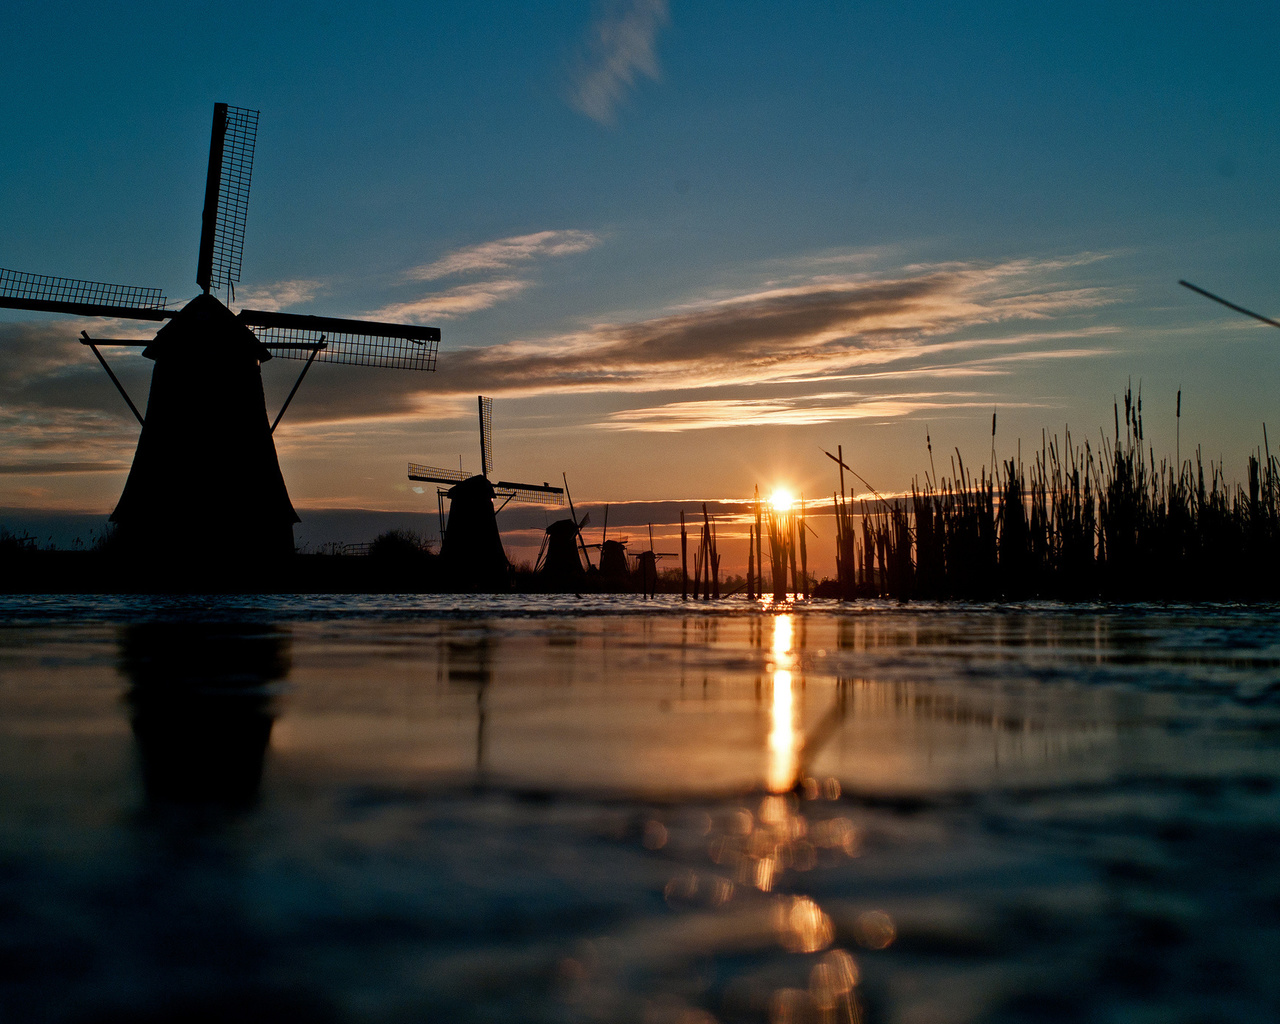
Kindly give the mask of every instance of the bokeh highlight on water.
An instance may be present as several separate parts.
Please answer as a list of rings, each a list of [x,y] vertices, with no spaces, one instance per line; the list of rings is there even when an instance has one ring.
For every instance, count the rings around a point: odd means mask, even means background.
[[[3,599],[0,633],[0,1020],[623,1021],[1184,1021],[1280,1019],[1280,874],[1275,870],[1280,829],[1280,628],[1274,607],[1171,607],[686,604],[663,599],[405,598]]]

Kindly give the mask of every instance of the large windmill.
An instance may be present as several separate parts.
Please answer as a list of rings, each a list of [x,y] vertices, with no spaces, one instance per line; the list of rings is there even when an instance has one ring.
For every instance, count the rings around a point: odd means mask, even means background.
[[[512,501],[554,505],[563,504],[565,489],[547,484],[531,484],[488,480],[492,469],[492,399],[478,395],[481,466],[479,474],[412,463],[407,466],[409,480],[451,485],[438,493],[441,503],[442,531],[441,557],[446,570],[456,584],[481,589],[500,587],[509,579],[510,569],[496,521],[496,513]],[[450,501],[448,517],[444,521],[443,498]],[[502,504],[495,509],[495,498],[502,498]]]
[[[440,337],[437,328],[244,309],[235,315],[211,292],[222,289],[230,302],[239,276],[259,112],[215,104],[196,280],[203,291],[179,310],[170,309],[160,290],[45,276],[0,269],[0,307],[165,323],[151,340],[93,339],[83,330],[80,338],[92,351],[140,423],[141,431],[131,470],[111,520],[117,524],[121,548],[138,558],[170,566],[200,562],[228,569],[266,565],[293,551],[292,525],[298,521],[280,471],[272,436],[310,366],[316,361],[433,371]],[[155,365],[144,418],[103,357],[99,346],[140,346]],[[306,361],[274,422],[267,419],[260,364],[274,357]]]

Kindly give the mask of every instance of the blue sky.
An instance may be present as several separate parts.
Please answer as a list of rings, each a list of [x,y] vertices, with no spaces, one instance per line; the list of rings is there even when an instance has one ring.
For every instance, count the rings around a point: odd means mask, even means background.
[[[1280,95],[1271,48],[1280,20],[1274,5],[712,4],[628,0],[617,3],[350,5],[23,5],[11,13],[0,46],[0,267],[162,287],[173,300],[192,296],[211,107],[218,100],[262,110],[238,304],[337,315],[392,315],[440,326],[445,336],[437,375],[317,366],[276,437],[287,482],[299,508],[434,508],[404,481],[404,461],[474,463],[474,394],[494,394],[498,474],[547,480],[567,470],[577,496],[606,501],[735,496],[779,482],[823,494],[834,485],[819,446],[841,445],[880,490],[901,489],[926,468],[925,424],[938,447],[988,455],[991,408],[999,408],[1002,456],[1066,426],[1093,438],[1129,377],[1142,382],[1151,441],[1171,454],[1174,393],[1183,388],[1183,452],[1198,440],[1236,476],[1274,411],[1280,336],[1176,287],[1183,276],[1265,313],[1280,311],[1277,117]],[[0,317],[0,506],[109,511],[119,493],[137,435],[127,410],[74,338],[83,325],[8,311]],[[134,394],[145,395],[149,364],[121,353],[115,360]],[[267,365],[268,406],[276,407],[297,368]]]

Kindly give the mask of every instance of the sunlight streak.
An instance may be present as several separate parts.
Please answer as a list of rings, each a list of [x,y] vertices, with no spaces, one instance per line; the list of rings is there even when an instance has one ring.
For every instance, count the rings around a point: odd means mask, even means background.
[[[787,792],[794,787],[798,766],[801,740],[796,729],[792,672],[790,668],[795,659],[792,651],[793,623],[791,615],[780,615],[775,618],[772,650],[775,657],[773,676],[773,690],[771,712],[771,729],[768,740],[767,788],[774,793]]]

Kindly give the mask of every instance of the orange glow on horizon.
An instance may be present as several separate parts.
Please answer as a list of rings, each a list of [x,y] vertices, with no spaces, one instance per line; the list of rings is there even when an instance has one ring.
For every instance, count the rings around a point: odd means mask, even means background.
[[[790,511],[794,504],[795,499],[790,492],[783,488],[774,489],[774,491],[770,497],[769,502],[774,511],[781,513],[785,513]]]

